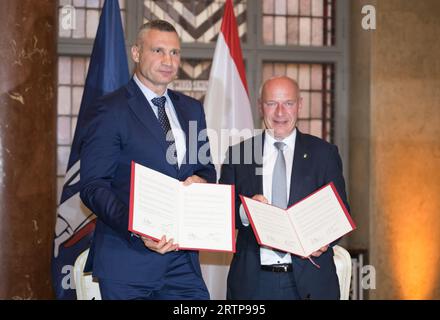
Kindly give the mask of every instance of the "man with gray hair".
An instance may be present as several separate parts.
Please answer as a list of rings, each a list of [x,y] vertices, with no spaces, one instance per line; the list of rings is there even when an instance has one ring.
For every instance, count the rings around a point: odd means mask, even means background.
[[[302,100],[297,82],[285,76],[277,76],[268,80],[263,84],[259,101],[260,111],[267,129],[264,133],[231,147],[222,166],[220,183],[235,184],[236,226],[238,230],[237,245],[228,276],[227,291],[227,299],[287,300],[292,299],[339,299],[339,286],[333,256],[332,244],[323,247],[312,254],[311,260],[274,250],[263,246],[259,246],[239,199],[240,194],[247,197],[283,208],[287,208],[328,183],[333,182],[337,189],[344,203],[348,207],[345,190],[345,184],[342,172],[342,164],[337,147],[311,135],[301,133],[296,127],[299,111],[302,107]],[[253,152],[251,163],[244,161],[247,157],[245,152]],[[237,153],[242,161],[232,161]]]
[[[128,230],[131,165],[133,161],[181,181],[186,185],[193,183],[215,183],[216,177],[214,166],[210,163],[197,161],[189,162],[188,150],[199,150],[208,141],[191,141],[189,135],[189,123],[197,123],[197,138],[200,131],[206,129],[205,114],[200,102],[178,92],[168,89],[168,85],[176,78],[180,62],[180,40],[174,27],[166,21],[154,20],[140,27],[135,45],[130,50],[135,66],[134,76],[127,85],[97,100],[94,117],[87,126],[87,131],[82,141],[81,154],[81,200],[97,217],[97,223],[85,271],[93,271],[93,276],[98,278],[102,299],[209,299],[209,294],[202,277],[197,251],[177,251],[178,245],[164,236],[158,241],[132,234]]]

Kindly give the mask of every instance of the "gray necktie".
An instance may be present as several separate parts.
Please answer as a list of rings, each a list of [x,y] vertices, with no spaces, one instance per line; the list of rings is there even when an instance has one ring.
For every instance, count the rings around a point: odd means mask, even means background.
[[[285,209],[287,206],[288,201],[287,198],[287,182],[286,165],[283,150],[285,148],[286,144],[282,142],[275,142],[274,145],[277,149],[278,153],[273,172],[272,181],[272,205]],[[276,250],[272,250],[279,256],[282,258],[287,254]]]

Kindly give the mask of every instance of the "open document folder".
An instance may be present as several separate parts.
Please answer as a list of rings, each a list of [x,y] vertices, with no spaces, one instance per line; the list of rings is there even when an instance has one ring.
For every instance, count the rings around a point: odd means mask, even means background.
[[[256,237],[259,244],[279,250],[295,254],[299,256],[306,257],[310,256],[312,253],[336,240],[356,228],[356,227],[334,186],[333,183],[330,183],[286,210],[245,197],[240,195],[244,207]]]
[[[206,184],[195,183],[184,187],[182,182],[156,171],[136,163],[132,161],[129,225],[129,230],[134,233],[158,240],[165,234],[167,241],[172,238],[178,244],[180,249],[235,252],[235,217],[234,186],[230,185]]]

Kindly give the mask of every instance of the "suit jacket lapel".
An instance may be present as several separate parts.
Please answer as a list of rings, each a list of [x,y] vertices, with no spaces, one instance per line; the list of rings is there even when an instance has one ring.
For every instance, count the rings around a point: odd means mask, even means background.
[[[139,120],[151,133],[156,139],[166,153],[168,146],[165,140],[163,130],[160,125],[148,101],[142,92],[133,79],[132,79],[127,86],[128,91],[130,96],[128,98],[128,104],[131,109],[135,114]]]
[[[250,184],[256,187],[255,194],[263,194],[263,159],[264,145],[265,135],[264,131],[262,135],[258,135],[252,138],[252,145],[253,149],[248,148],[245,146],[241,152],[242,162],[244,159],[244,154],[245,150],[252,150],[253,154],[252,157],[253,161],[250,167],[251,173],[249,176],[253,178],[253,182],[252,180]]]
[[[289,202],[289,206],[295,203],[300,200],[301,191],[302,183],[309,169],[308,163],[310,156],[307,147],[303,138],[303,134],[297,129],[294,154],[292,171],[291,176],[290,189]]]
[[[179,178],[183,178],[187,177],[187,172],[191,170],[191,165],[189,162],[189,146],[190,138],[192,139],[191,143],[197,144],[198,142],[197,136],[193,137],[189,137],[189,124],[190,118],[187,113],[188,111],[187,107],[182,104],[178,95],[173,91],[168,89],[168,94],[172,102],[179,122],[182,130],[185,134],[185,141],[186,151],[181,165],[179,171]],[[194,147],[197,153],[197,147],[193,145],[193,149]],[[194,133],[197,134],[197,131]]]
[[[189,129],[188,130],[189,124],[189,118],[187,115],[187,111],[185,107],[181,103],[179,96],[173,91],[168,89],[168,94],[172,102],[179,121],[181,127],[184,132],[187,133]],[[186,139],[187,141],[187,145],[188,143],[188,139]]]

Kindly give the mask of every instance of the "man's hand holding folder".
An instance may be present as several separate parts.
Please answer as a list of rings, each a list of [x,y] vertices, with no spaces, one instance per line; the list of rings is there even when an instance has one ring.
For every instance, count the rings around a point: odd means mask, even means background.
[[[270,205],[265,197],[261,195],[256,195],[251,198],[240,196],[245,210],[259,244],[279,250],[291,253],[305,258],[318,257],[327,250],[330,243],[355,229],[355,225],[332,183],[330,183],[286,210]]]

